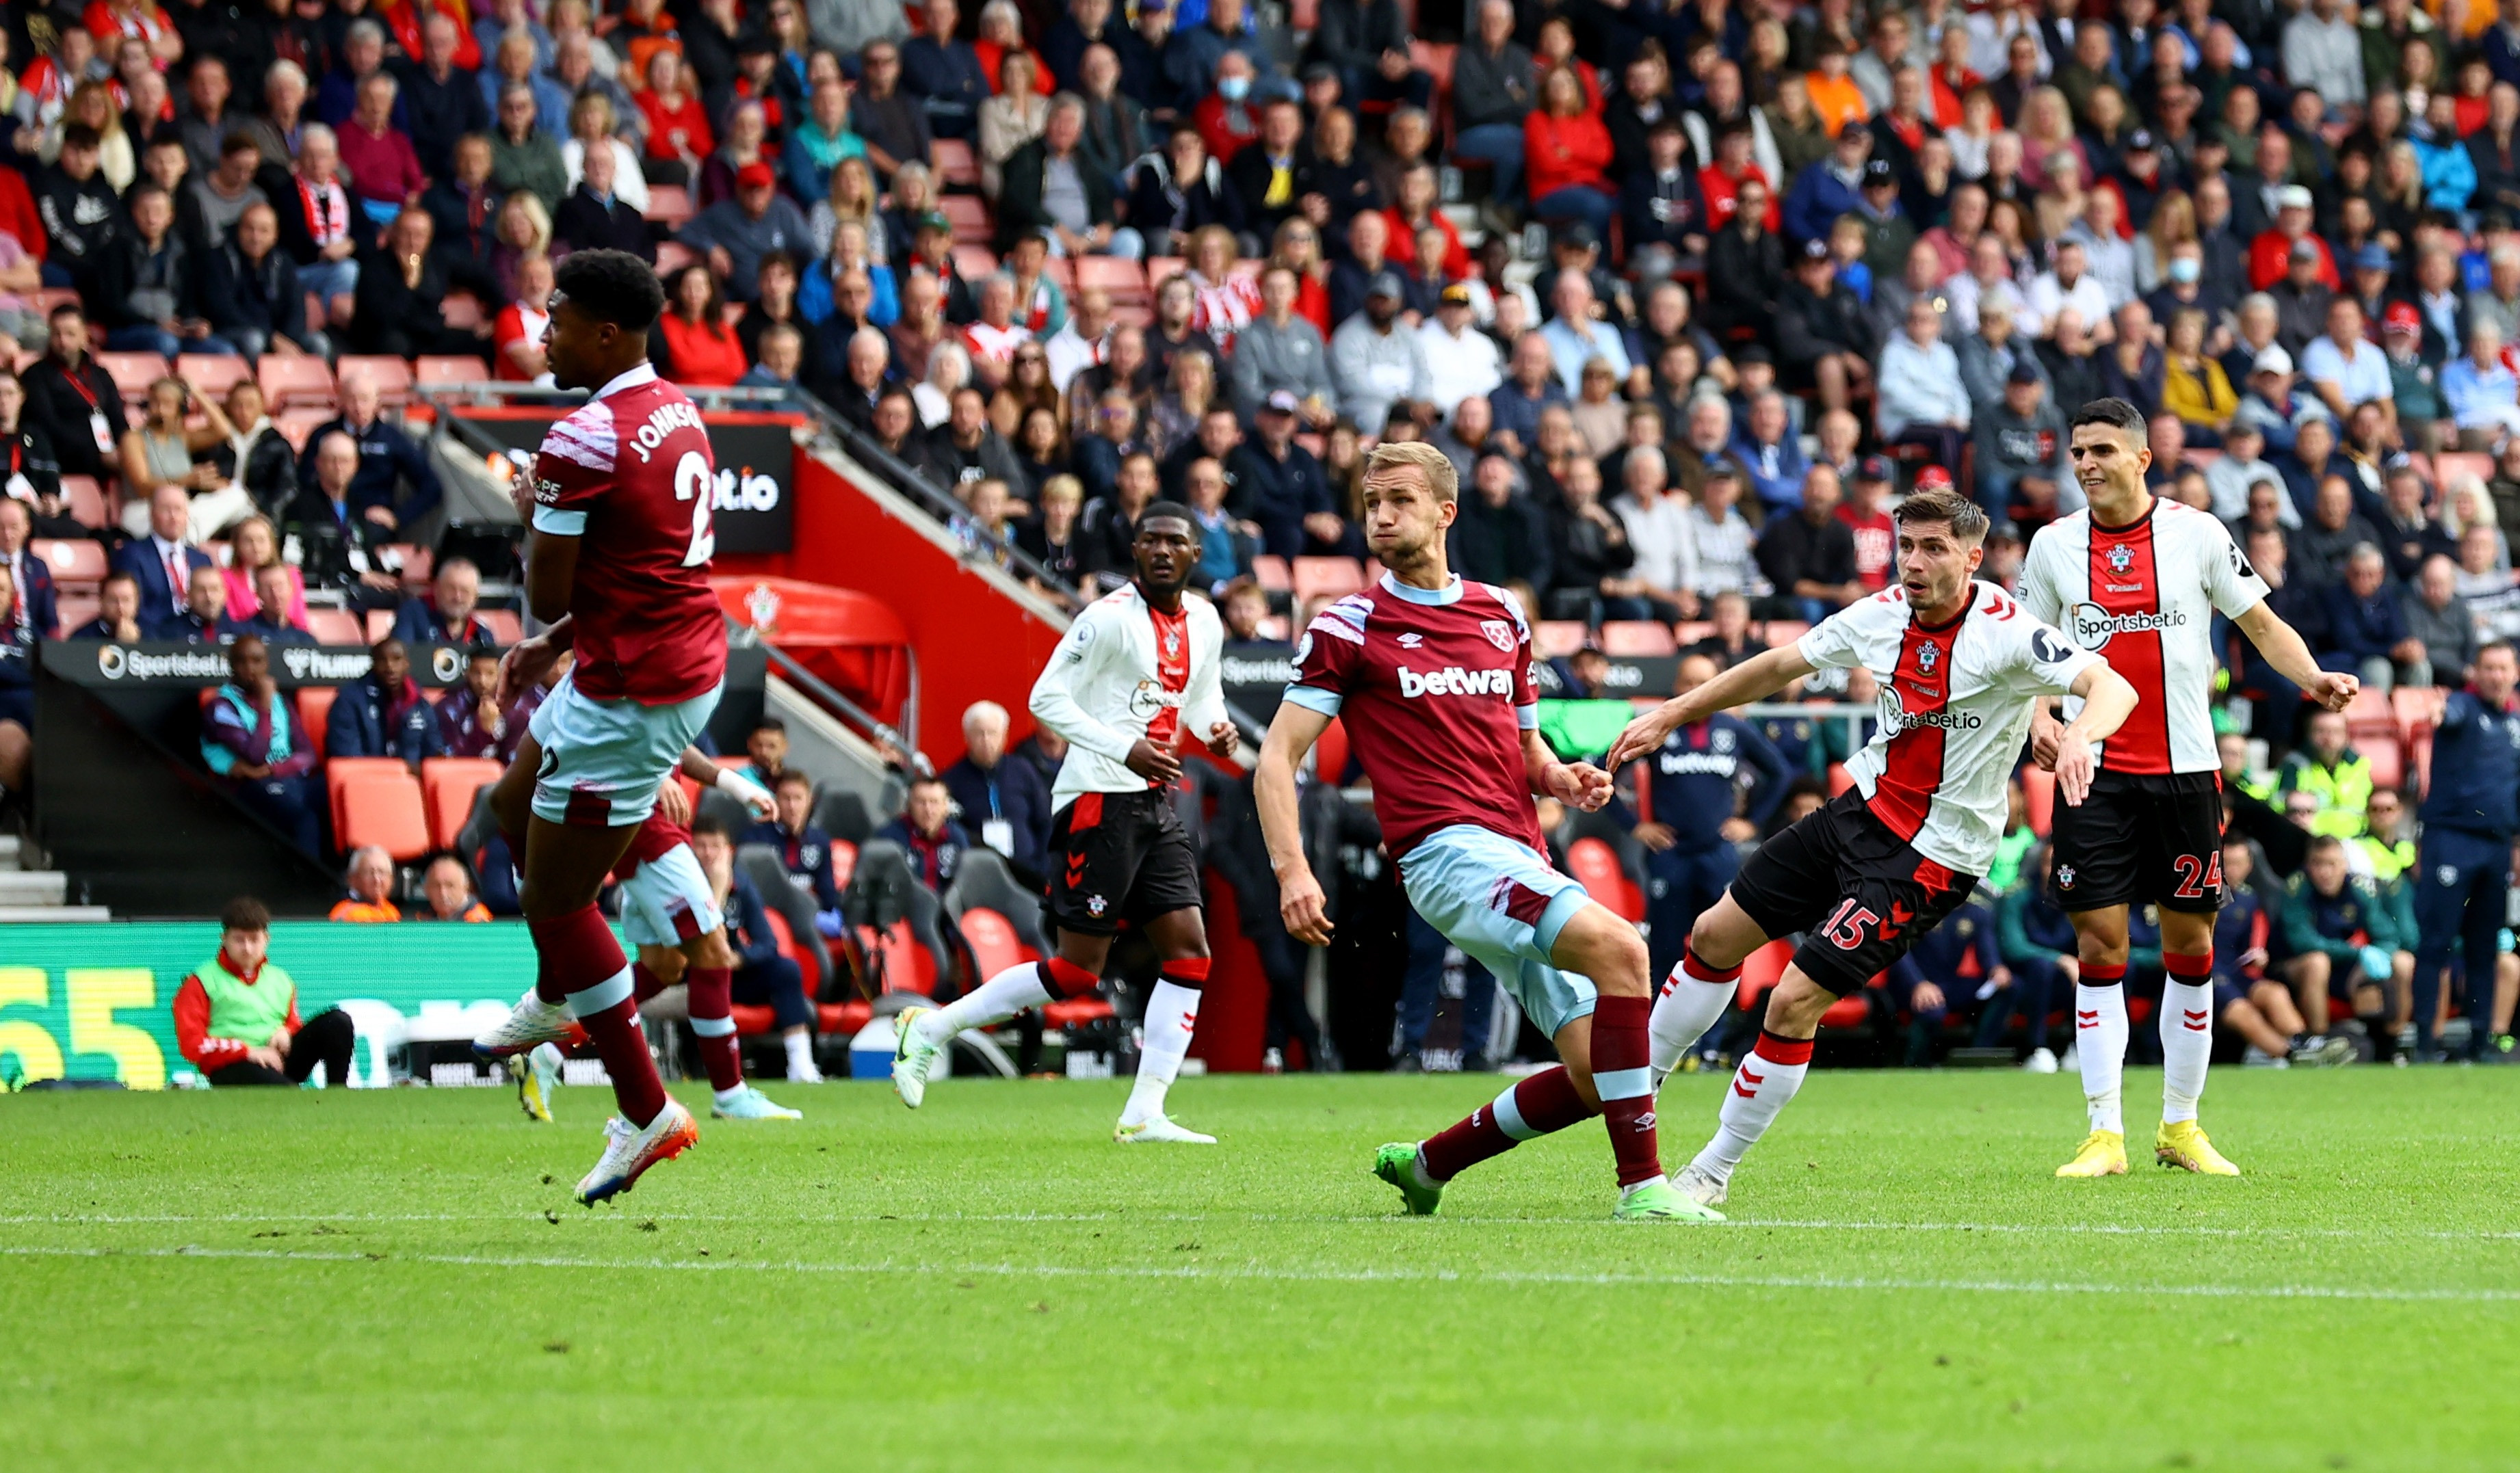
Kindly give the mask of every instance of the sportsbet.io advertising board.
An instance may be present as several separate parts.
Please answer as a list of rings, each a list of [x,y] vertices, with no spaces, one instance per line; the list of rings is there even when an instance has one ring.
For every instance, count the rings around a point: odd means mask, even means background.
[[[22,1084],[48,1079],[113,1080],[138,1090],[191,1082],[174,1032],[170,1005],[185,977],[216,953],[221,935],[215,922],[32,924],[0,927],[0,1080]],[[271,926],[271,958],[295,979],[302,1017],[336,1005],[351,1013],[360,1035],[350,1085],[387,1083],[387,1055],[396,1045],[415,1040],[471,1038],[486,1014],[500,1017],[535,973],[529,930],[520,922],[355,924],[283,921]]]

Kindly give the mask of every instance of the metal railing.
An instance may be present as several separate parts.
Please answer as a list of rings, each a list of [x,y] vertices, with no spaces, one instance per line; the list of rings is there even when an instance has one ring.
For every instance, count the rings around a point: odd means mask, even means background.
[[[780,676],[865,736],[892,746],[908,760],[922,761],[915,739],[902,729],[917,731],[921,682],[914,649],[911,656],[909,691],[905,697],[900,726],[884,722],[814,673],[782,648],[762,637],[760,631],[728,618],[729,643],[740,647],[760,647]]]

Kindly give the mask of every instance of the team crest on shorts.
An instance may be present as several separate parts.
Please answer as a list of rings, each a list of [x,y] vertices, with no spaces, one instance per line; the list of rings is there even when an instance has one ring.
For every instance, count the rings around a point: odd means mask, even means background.
[[[1515,643],[1512,625],[1503,620],[1483,620],[1480,625],[1481,631],[1491,644],[1503,651],[1511,652]]]
[[[2437,868],[2437,879],[2443,886],[2453,886],[2457,880],[2457,871],[2455,868],[2448,865],[2443,865]]]
[[[2126,573],[2131,567],[2133,557],[2132,549],[2123,543],[2110,548],[2106,556],[2111,570],[2120,574]]]
[[[2070,890],[2074,886],[2076,879],[2076,871],[2073,866],[2067,865],[2058,868],[2055,871],[2055,879],[2059,888]]]
[[[1107,909],[1108,903],[1104,896],[1098,894],[1088,897],[1085,904],[1090,915],[1098,918],[1102,916]]]

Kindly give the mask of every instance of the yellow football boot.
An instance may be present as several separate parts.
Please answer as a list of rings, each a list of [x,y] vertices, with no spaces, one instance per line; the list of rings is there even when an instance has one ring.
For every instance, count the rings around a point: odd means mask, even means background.
[[[2200,1174],[2234,1177],[2241,1175],[2239,1168],[2217,1151],[2196,1121],[2161,1124],[2156,1140],[2156,1156],[2161,1164]]]
[[[2127,1174],[2128,1166],[2123,1132],[2094,1130],[2085,1138],[2072,1160],[2056,1169],[2057,1178],[2091,1178]]]

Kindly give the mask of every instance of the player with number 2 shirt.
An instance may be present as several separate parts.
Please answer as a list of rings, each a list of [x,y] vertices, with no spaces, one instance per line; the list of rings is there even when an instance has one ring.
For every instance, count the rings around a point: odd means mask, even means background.
[[[2022,747],[2036,698],[2069,692],[2083,698],[2082,711],[2060,736],[2056,774],[2067,806],[2082,803],[2093,773],[2092,745],[2114,734],[2136,708],[2136,691],[2097,656],[2078,648],[1994,585],[1974,580],[1990,522],[1981,508],[1948,490],[1912,493],[1896,511],[1899,584],[1833,614],[1791,646],[1762,653],[1631,723],[1609,754],[1611,768],[1658,749],[1671,731],[1770,693],[1817,669],[1866,667],[1878,681],[1879,717],[1873,740],[1847,763],[1854,786],[1759,848],[1716,906],[1701,915],[1652,1012],[1651,1045],[1657,1083],[1732,1002],[1744,960],[1775,937],[1807,933],[1767,1004],[1764,1028],[1725,1095],[1718,1133],[1675,1182],[1691,1199],[1713,1206],[1728,1197],[1730,1175],[1802,1084],[1822,1013],[1891,964],[1966,899],[1993,858],[2007,816],[2006,779]]]
[[[707,578],[715,472],[708,438],[694,405],[649,365],[647,341],[664,303],[653,269],[623,251],[577,251],[558,266],[547,344],[556,382],[593,394],[549,430],[527,481],[532,535],[526,560],[530,609],[552,627],[512,649],[503,661],[501,697],[548,676],[562,649],[574,649],[574,663],[536,711],[516,760],[494,790],[493,811],[522,863],[521,900],[540,962],[537,980],[506,1021],[474,1042],[484,1056],[505,1057],[570,1035],[572,1019],[596,1045],[614,1087],[620,1114],[607,1125],[607,1150],[576,1190],[589,1203],[628,1189],[651,1165],[678,1154],[698,1136],[689,1111],[666,1095],[638,1022],[632,968],[595,900],[655,803],[658,788],[716,708],[727,655],[722,614]]]
[[[2211,1175],[2237,1176],[2196,1122],[2212,1043],[2215,917],[2222,904],[2220,766],[2208,703],[2216,662],[2211,631],[2217,613],[2231,620],[2313,701],[2341,711],[2360,686],[2355,677],[2322,671],[2301,638],[2267,603],[2268,589],[2221,522],[2206,513],[2150,495],[2144,476],[2152,463],[2142,412],[2123,398],[2088,402],[2072,417],[2070,455],[2090,506],[2042,528],[2027,550],[2022,602],[2088,650],[2099,652],[2138,690],[2142,705],[2101,749],[2089,802],[2054,815],[2051,891],[2077,930],[2076,1052],[2087,1098],[2090,1132],[2058,1177],[2085,1178],[2126,1173],[2121,1089],[2129,1028],[2123,982],[2129,959],[2129,907],[2157,907],[2166,980],[2159,1024],[2164,1059],[2164,1105],[2155,1155],[2162,1164]],[[2034,756],[2051,762],[2057,724],[2042,704],[2033,726]],[[2303,1062],[2327,1062],[2325,1048],[2313,1044],[2295,1054]]]

